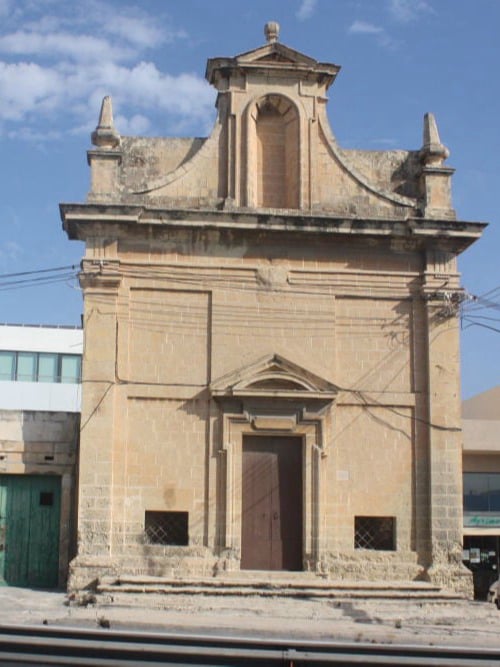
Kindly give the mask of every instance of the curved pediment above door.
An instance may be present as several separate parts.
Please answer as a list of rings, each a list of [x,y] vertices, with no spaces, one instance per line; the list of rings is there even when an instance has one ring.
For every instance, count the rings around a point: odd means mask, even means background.
[[[211,383],[210,388],[211,393],[214,398],[244,397],[267,398],[307,399],[334,400],[339,390],[337,386],[325,379],[277,354],[272,354],[260,358],[251,364],[235,370],[225,375]]]

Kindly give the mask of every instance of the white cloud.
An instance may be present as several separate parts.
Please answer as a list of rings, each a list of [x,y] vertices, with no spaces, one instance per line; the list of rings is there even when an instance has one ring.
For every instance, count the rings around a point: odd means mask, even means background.
[[[23,120],[30,112],[53,109],[57,106],[56,99],[60,97],[64,87],[64,81],[56,71],[44,68],[35,63],[19,63],[9,64],[0,62],[0,120],[18,121]]]
[[[18,129],[12,130],[7,133],[7,136],[11,139],[18,139],[26,142],[43,144],[49,141],[60,140],[63,136],[63,132],[52,130],[40,131],[36,131],[29,127],[21,127]]]
[[[176,40],[186,38],[188,34],[183,30],[175,30],[164,27],[161,28],[148,17],[141,20],[136,17],[128,16],[120,16],[115,18],[103,27],[104,31],[109,34],[117,36],[140,48],[151,48],[159,45],[164,42],[171,43]]]
[[[182,29],[174,28],[167,17],[157,14],[153,17],[137,7],[121,4],[119,15],[115,8],[99,0],[87,0],[85,11],[80,20],[85,25],[93,25],[94,29],[107,35],[119,38],[140,49],[153,48],[162,44],[168,44],[187,37],[187,33]]]
[[[115,119],[115,127],[119,128],[120,134],[132,136],[139,135],[144,135],[150,128],[151,124],[148,118],[140,114],[136,114],[129,118],[119,114]]]
[[[33,32],[57,32],[64,28],[70,28],[74,32],[112,36],[140,48],[151,48],[163,43],[170,43],[187,36],[185,30],[173,28],[168,16],[160,11],[151,16],[139,7],[124,2],[113,4],[100,0],[87,0],[77,3],[61,3],[61,0],[17,0],[16,6],[17,16],[24,29]],[[0,9],[2,2],[12,2],[12,0],[0,0]]]
[[[382,27],[363,21],[355,20],[348,29],[348,32],[352,34],[380,34],[384,33],[384,29]]]
[[[163,73],[151,62],[142,62],[131,68],[113,63],[108,63],[103,66],[82,69],[78,69],[73,76],[68,78],[68,84],[74,87],[85,86],[89,93],[94,90],[93,95],[106,90],[119,102],[139,108],[152,108],[161,109],[171,113],[193,116],[200,115],[205,115],[207,106],[213,104],[213,93],[208,84],[202,79],[192,74],[185,73],[175,76]]]
[[[389,10],[390,14],[395,21],[402,23],[407,23],[416,20],[422,13],[434,13],[432,6],[425,0],[389,0]]]
[[[375,38],[377,43],[382,47],[391,49],[396,47],[397,43],[387,32],[383,27],[361,20],[355,20],[349,27],[347,33],[354,35],[367,35]]]
[[[396,22],[402,24],[417,20],[422,13],[434,13],[433,9],[427,0],[388,0],[387,8],[392,19]],[[389,49],[397,48],[401,42],[392,37],[385,27],[362,20],[356,20],[348,27],[347,33],[354,35],[370,35],[374,37],[379,45]]]
[[[204,80],[192,74],[171,75],[160,72],[153,63],[142,62],[132,68],[110,62],[103,65],[93,64],[83,66],[79,64],[65,65],[56,68],[44,67],[34,63],[22,63],[8,64],[0,62],[0,121],[25,121],[36,116],[52,117],[56,112],[63,126],[69,121],[86,128],[89,117],[94,127],[97,120],[97,111],[104,95],[111,94],[116,107],[122,107],[122,116],[130,118],[126,126],[135,127],[136,131],[147,131],[144,114],[137,114],[138,110],[157,110],[192,120],[212,116],[213,92]]]
[[[301,4],[299,8],[296,13],[296,18],[301,21],[308,19],[312,16],[316,8],[317,0],[302,0]]]
[[[41,56],[48,55],[52,58],[57,55],[64,56],[82,62],[109,60],[123,60],[132,56],[133,52],[129,49],[112,45],[104,39],[88,35],[77,35],[69,33],[54,33],[44,34],[33,32],[20,31],[0,37],[0,52],[12,55],[32,55]]]
[[[118,16],[113,7],[100,0],[88,0],[84,5],[53,5],[53,0],[21,1],[0,29],[0,53],[6,56],[0,60],[0,135],[36,141],[87,131],[95,126],[102,98],[110,93],[117,113],[117,129],[124,134],[142,134],[154,129],[154,123],[146,117],[146,112],[157,118],[161,115],[163,125],[205,124],[207,117],[213,118],[213,93],[203,78],[189,73],[171,74],[162,72],[151,62],[139,59],[145,50],[188,37],[182,29],[175,29],[157,16],[153,18],[136,7],[123,5]],[[0,0],[0,12],[9,6],[8,0]],[[50,14],[54,6],[58,8],[57,16]]]

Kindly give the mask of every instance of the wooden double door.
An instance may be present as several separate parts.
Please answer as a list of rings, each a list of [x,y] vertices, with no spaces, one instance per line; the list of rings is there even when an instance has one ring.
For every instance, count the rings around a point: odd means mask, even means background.
[[[0,475],[0,583],[17,586],[54,587],[58,585],[60,507],[61,484],[59,476],[45,475],[14,475]]]
[[[299,571],[303,569],[302,548],[303,516],[302,441],[301,437],[284,437],[244,436],[242,458],[242,543],[241,568],[251,570],[278,570]]]

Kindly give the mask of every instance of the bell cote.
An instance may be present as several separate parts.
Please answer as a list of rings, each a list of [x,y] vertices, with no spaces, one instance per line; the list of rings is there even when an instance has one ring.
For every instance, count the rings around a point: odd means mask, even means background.
[[[261,209],[287,209],[306,210],[311,208],[311,174],[318,127],[318,117],[326,102],[326,93],[341,68],[337,65],[319,62],[280,43],[279,38],[279,24],[270,21],[265,27],[266,45],[232,58],[211,58],[207,62],[206,78],[218,91],[217,103],[218,121],[221,126],[221,152],[226,206],[245,207]]]

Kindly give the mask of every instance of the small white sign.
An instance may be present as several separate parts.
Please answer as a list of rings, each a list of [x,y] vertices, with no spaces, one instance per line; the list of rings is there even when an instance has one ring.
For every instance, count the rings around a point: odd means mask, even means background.
[[[473,563],[480,563],[480,549],[478,548],[471,548],[470,551],[470,562]]]
[[[348,481],[349,479],[349,471],[345,470],[338,470],[337,473],[337,480],[340,481]]]

